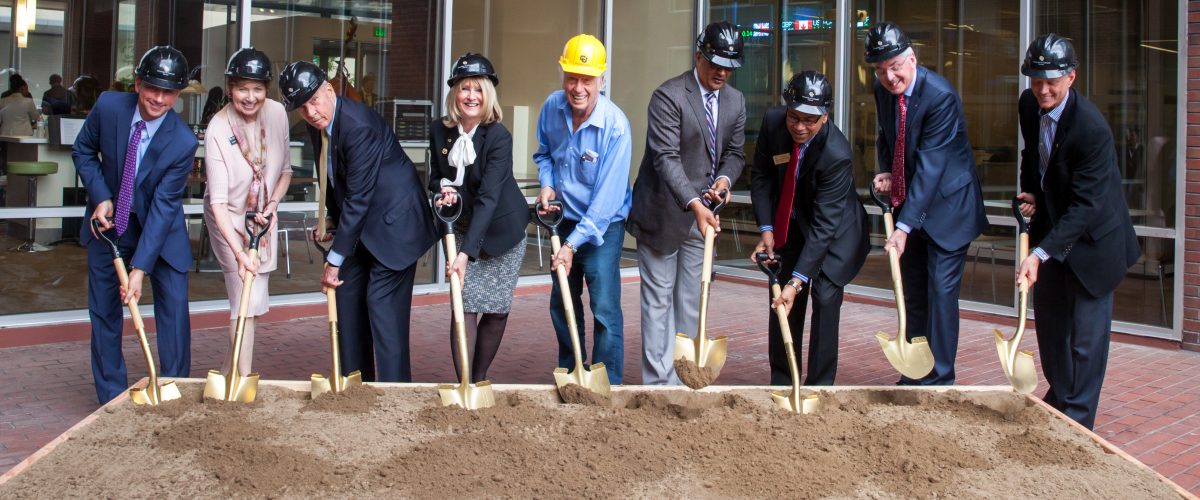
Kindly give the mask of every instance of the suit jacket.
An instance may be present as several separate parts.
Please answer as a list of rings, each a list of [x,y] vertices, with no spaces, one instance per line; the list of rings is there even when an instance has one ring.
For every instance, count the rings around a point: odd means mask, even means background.
[[[952,250],[964,247],[981,234],[987,225],[973,152],[968,137],[961,102],[954,88],[943,77],[918,65],[912,96],[906,99],[905,173],[907,196],[898,213],[897,223],[905,223],[915,230],[922,229],[941,247]],[[886,90],[876,81],[874,87],[878,121],[877,155],[880,172],[891,172],[893,149],[897,135],[897,97]]]
[[[649,103],[646,148],[637,179],[634,185],[628,230],[639,242],[664,254],[676,251],[687,236],[695,220],[686,204],[708,187],[711,162],[706,147],[707,123],[702,92],[691,69],[659,85],[652,95]],[[744,151],[745,99],[738,90],[726,84],[718,94],[718,123],[716,127],[717,165],[716,175],[729,177],[731,183],[738,179],[744,167]]]
[[[1031,222],[1030,235],[1032,244],[1043,249],[1050,257],[1066,264],[1089,293],[1097,298],[1113,291],[1139,257],[1141,253],[1122,188],[1111,129],[1099,111],[1088,99],[1071,88],[1066,106],[1058,123],[1045,176],[1039,180],[1040,108],[1030,90],[1024,90],[1019,101],[1019,120],[1025,146],[1022,152],[1020,180],[1022,191],[1032,193],[1036,199],[1036,213]]]
[[[194,163],[198,142],[196,136],[174,111],[168,111],[162,123],[149,143],[138,169],[131,210],[138,218],[142,227],[137,246],[131,258],[127,256],[129,264],[150,273],[160,256],[176,271],[186,272],[192,263],[191,245],[185,225],[182,207],[182,196]],[[115,211],[137,97],[136,93],[104,92],[88,115],[74,143],[72,155],[76,170],[88,194],[88,201],[84,216],[85,222],[90,218],[97,204],[112,199]],[[89,224],[85,223],[80,232],[80,242],[86,246],[93,238]]]
[[[326,200],[328,213],[336,222],[337,229],[331,249],[344,257],[353,255],[356,246],[361,243],[381,263],[390,270],[402,270],[410,266],[428,250],[438,238],[428,203],[414,165],[404,152],[387,122],[367,106],[356,101],[338,97],[330,144],[332,152],[332,184]],[[321,131],[309,125],[317,158],[326,153],[320,150]]]
[[[795,239],[803,243],[799,258],[792,271],[813,279],[822,271],[837,285],[844,286],[852,280],[864,263],[869,249],[867,220],[864,208],[858,198],[854,183],[851,147],[843,134],[831,121],[827,121],[816,135],[810,139],[800,163],[793,205],[795,216],[789,226],[789,242]],[[786,106],[778,106],[766,110],[755,150],[751,184],[751,195],[754,213],[759,226],[775,224],[774,218],[784,184],[792,180],[786,176],[795,144],[786,127]]]
[[[530,215],[529,207],[514,178],[512,166],[512,136],[502,123],[478,126],[472,140],[477,159],[465,172],[462,186],[456,187],[464,210],[460,222],[469,221],[461,248],[472,260],[484,256],[498,256],[511,249],[525,238]],[[455,179],[458,170],[448,164],[448,153],[460,136],[457,127],[445,127],[438,117],[430,126],[430,144],[432,149],[428,187],[431,192],[440,192],[442,178]]]

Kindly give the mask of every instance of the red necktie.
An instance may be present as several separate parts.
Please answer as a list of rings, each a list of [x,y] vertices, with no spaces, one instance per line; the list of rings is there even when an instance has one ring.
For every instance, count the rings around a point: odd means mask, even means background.
[[[905,169],[904,171],[905,159],[906,119],[906,108],[905,97],[902,93],[898,98],[899,115],[898,124],[898,128],[894,150],[892,166],[892,176],[891,199],[893,207],[897,207],[905,201],[906,196]]]
[[[800,144],[796,143],[794,147],[786,174],[783,179],[783,190],[776,210],[773,229],[774,233],[774,246],[777,250],[782,248],[786,243],[794,198],[794,194],[796,186],[796,176],[799,160]]]

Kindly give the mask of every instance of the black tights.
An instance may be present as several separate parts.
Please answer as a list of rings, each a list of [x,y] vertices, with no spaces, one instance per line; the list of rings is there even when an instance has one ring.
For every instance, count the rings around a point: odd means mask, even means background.
[[[475,337],[475,346],[471,364],[471,382],[475,383],[487,379],[487,371],[498,351],[504,333],[509,313],[464,313],[467,337],[469,342],[471,337]],[[459,357],[455,335],[453,320],[451,320],[451,346],[456,378],[461,376],[459,369]]]

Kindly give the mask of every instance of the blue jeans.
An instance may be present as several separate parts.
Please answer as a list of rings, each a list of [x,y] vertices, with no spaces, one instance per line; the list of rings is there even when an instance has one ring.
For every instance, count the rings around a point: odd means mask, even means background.
[[[624,221],[610,223],[604,235],[604,243],[598,247],[592,244],[583,244],[574,256],[568,279],[576,318],[576,325],[583,358],[586,365],[588,359],[583,314],[582,292],[585,280],[589,293],[594,322],[594,336],[592,354],[592,363],[604,363],[611,384],[621,384],[623,376],[623,316],[621,308],[621,280],[619,262],[624,234]],[[550,306],[550,314],[559,344],[558,367],[574,369],[574,359],[569,329],[557,278],[553,284]],[[559,234],[564,237],[572,232],[578,221],[564,220],[559,228]]]

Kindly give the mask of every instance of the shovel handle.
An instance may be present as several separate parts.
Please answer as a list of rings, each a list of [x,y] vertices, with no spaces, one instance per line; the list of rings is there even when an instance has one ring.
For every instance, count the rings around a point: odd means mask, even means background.
[[[453,225],[461,216],[463,209],[463,205],[460,198],[451,205],[446,205],[438,206],[437,203],[445,196],[440,192],[434,194],[431,205],[434,215],[445,224],[447,234],[451,233]]]
[[[530,208],[535,222],[550,231],[552,236],[558,235],[557,229],[565,217],[563,208],[564,208],[562,200],[550,200],[546,203],[548,207],[557,207],[557,210],[549,210],[543,215],[536,204]]]
[[[872,198],[876,205],[879,206],[884,213],[887,214],[892,212],[892,207],[890,201],[882,197],[882,193],[872,188],[869,189]]]
[[[727,206],[728,190],[722,189],[718,194],[718,200],[710,209],[714,216],[718,215],[721,210]]]
[[[95,234],[108,246],[110,251],[115,259],[121,259],[122,257],[116,241],[105,232],[100,229],[100,224],[98,219],[91,219],[90,223]]]
[[[256,222],[255,220],[259,212],[255,211],[248,211],[245,215],[245,229],[250,238],[248,246],[251,249],[257,249],[261,238],[266,235],[270,228],[272,215],[267,215],[267,224],[261,225],[261,229],[256,232],[252,229]]]
[[[1014,197],[1011,204],[1012,211],[1017,223],[1018,233],[1029,233],[1029,225],[1028,221],[1020,211],[1020,205],[1025,201]]]
[[[758,252],[755,256],[756,263],[758,267],[763,273],[767,275],[770,285],[776,285],[779,283],[778,274],[781,269],[781,265],[778,260],[771,264],[767,264],[766,261],[770,260],[770,255],[765,252]]]

